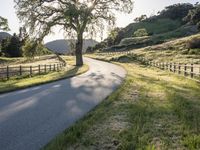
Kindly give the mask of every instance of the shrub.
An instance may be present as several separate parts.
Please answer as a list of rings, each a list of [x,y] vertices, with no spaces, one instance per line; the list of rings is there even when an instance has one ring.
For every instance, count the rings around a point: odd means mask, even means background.
[[[135,31],[133,36],[135,37],[139,37],[148,36],[148,33],[146,29],[144,28],[140,29],[137,29],[139,30]]]
[[[147,36],[143,37],[139,37],[127,38],[122,39],[122,42],[121,40],[120,45],[134,45],[148,43],[149,41],[149,37]]]
[[[199,55],[200,53],[200,49],[191,49],[190,51],[189,49],[189,54],[192,55]]]
[[[187,43],[186,47],[189,49],[196,49],[200,48],[200,38],[194,38],[189,41]]]

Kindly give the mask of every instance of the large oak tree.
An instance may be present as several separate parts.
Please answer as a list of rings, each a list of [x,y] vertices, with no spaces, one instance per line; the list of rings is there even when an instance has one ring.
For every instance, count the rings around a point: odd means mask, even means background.
[[[75,47],[76,61],[76,65],[83,65],[82,52],[83,40],[84,34],[89,33],[93,34],[97,31],[103,30],[106,25],[114,24],[116,15],[114,14],[118,11],[126,13],[130,13],[133,8],[133,0],[15,0],[17,12],[17,14],[20,20],[25,23],[24,25],[28,28],[30,32],[36,40],[42,41],[44,37],[50,33],[53,27],[58,25],[63,27],[64,30],[71,35],[75,36],[77,42]]]

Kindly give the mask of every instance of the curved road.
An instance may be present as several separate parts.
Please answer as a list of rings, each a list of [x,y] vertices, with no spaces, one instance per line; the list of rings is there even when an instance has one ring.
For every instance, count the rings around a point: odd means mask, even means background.
[[[88,72],[79,76],[59,81],[52,83],[5,94],[0,94],[0,150],[38,150],[46,144],[58,134],[70,126],[98,104],[110,94],[119,86],[126,75],[126,71],[121,67],[111,64],[87,58],[84,59],[91,69]]]

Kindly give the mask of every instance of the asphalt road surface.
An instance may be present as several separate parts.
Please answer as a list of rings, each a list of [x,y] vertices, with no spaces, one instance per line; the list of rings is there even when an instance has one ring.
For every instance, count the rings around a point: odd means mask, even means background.
[[[45,145],[57,135],[70,126],[103,100],[117,88],[121,83],[126,75],[126,71],[122,68],[116,65],[91,59],[85,58],[85,62],[89,65],[90,69],[88,72],[79,76],[35,87],[0,95],[0,150],[37,150],[41,148]]]

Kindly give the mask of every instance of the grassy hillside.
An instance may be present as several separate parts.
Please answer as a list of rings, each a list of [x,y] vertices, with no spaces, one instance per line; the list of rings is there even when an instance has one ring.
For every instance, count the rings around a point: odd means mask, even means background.
[[[144,57],[147,59],[156,61],[161,62],[171,62],[190,63],[194,63],[199,64],[200,62],[200,49],[193,49],[187,48],[188,42],[189,42],[195,39],[200,39],[200,34],[196,34],[188,37],[178,39],[167,42],[159,45],[147,47],[145,48],[133,50],[133,53],[137,55],[138,56]]]
[[[174,20],[166,18],[164,19],[157,19],[150,21],[144,21],[137,23],[133,23],[129,25],[125,28],[123,30],[125,34],[124,33],[124,37],[132,37],[134,32],[139,29],[144,28],[146,29],[148,33],[153,34],[159,34],[168,32],[176,29],[182,26],[181,21],[179,20]]]
[[[190,25],[184,25],[174,30],[163,33],[157,34],[151,36],[137,37],[126,38],[122,39],[119,45],[115,45],[106,49],[106,51],[111,51],[115,50],[120,51],[129,50],[133,49],[140,48],[157,44],[163,43],[174,39],[189,36],[198,33],[198,30],[196,26]]]
[[[162,44],[151,46],[146,47],[138,49],[130,49],[134,56],[143,57],[151,61],[164,62],[168,62],[187,63],[192,63],[199,64],[200,62],[200,48],[193,48],[195,49],[188,48],[188,43],[197,39],[200,41],[200,34],[195,34],[197,35],[194,35],[186,37],[173,40],[166,42]],[[114,54],[110,55],[101,55],[95,56],[101,59],[105,59],[109,61],[112,60],[117,60],[119,56],[120,57],[127,54],[117,55],[119,54]],[[128,57],[132,57],[131,55]],[[126,48],[123,49],[127,50]]]

